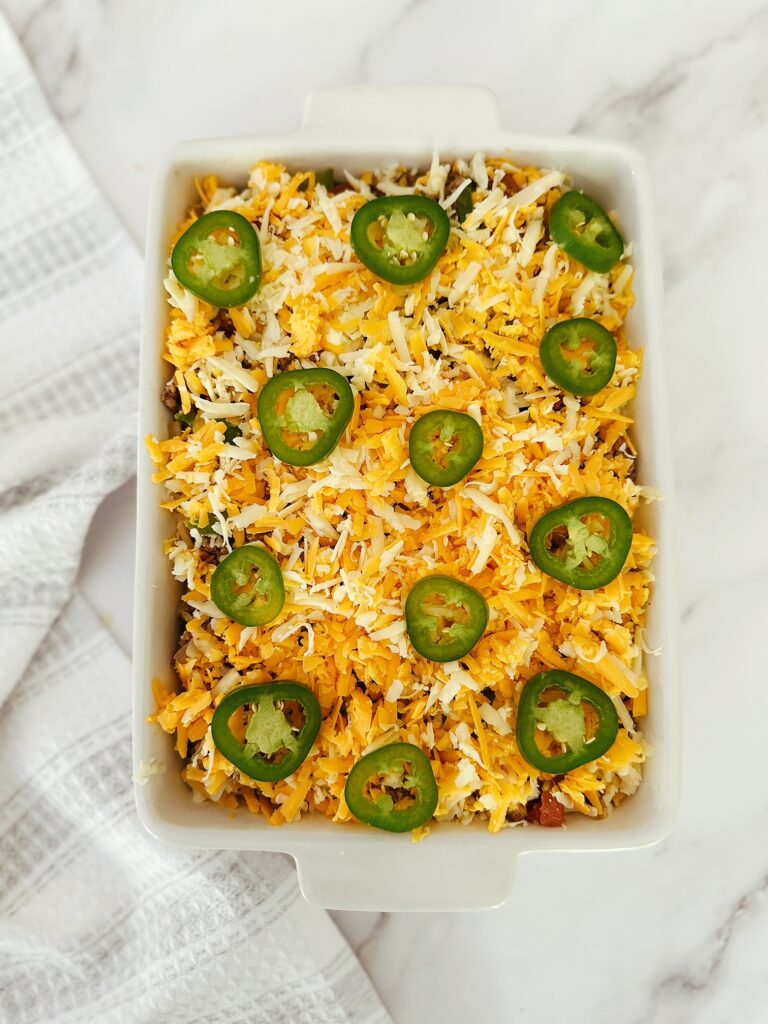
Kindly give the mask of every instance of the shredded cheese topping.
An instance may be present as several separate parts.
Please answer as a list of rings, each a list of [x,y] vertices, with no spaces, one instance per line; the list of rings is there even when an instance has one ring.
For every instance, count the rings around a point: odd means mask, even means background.
[[[493,832],[522,821],[545,781],[518,753],[514,731],[517,700],[524,681],[545,668],[568,668],[606,690],[620,710],[620,736],[605,756],[546,784],[567,809],[600,818],[636,789],[647,750],[637,723],[647,709],[642,631],[652,578],[653,540],[636,530],[627,565],[613,584],[583,593],[543,576],[527,556],[526,537],[542,513],[580,495],[606,495],[633,513],[644,492],[633,480],[634,454],[627,407],[635,393],[643,356],[629,345],[622,323],[633,301],[631,265],[624,260],[605,276],[587,272],[548,240],[546,215],[561,193],[565,175],[478,154],[469,162],[439,163],[415,178],[399,166],[346,178],[350,188],[330,194],[308,172],[292,173],[279,164],[257,163],[240,193],[207,177],[199,186],[201,201],[176,237],[202,212],[234,208],[257,226],[264,250],[262,288],[246,306],[222,312],[187,293],[170,271],[166,283],[170,312],[164,353],[184,412],[198,410],[197,429],[147,443],[177,527],[166,548],[174,576],[184,584],[183,615],[188,625],[175,660],[180,692],[155,684],[158,724],[175,737],[185,779],[197,795],[234,810],[240,803],[278,825],[314,810],[342,823],[351,819],[343,795],[347,774],[363,753],[389,741],[415,742],[430,755],[440,792],[437,820],[482,818]],[[214,749],[209,728],[216,704],[234,685],[291,678],[312,688],[325,715],[318,739],[305,763],[289,778],[273,784],[250,781]],[[353,214],[372,195],[415,191],[438,199],[448,210],[470,178],[474,186],[474,208],[461,225],[453,219],[449,244],[429,277],[406,290],[381,282],[354,257],[349,234]],[[305,469],[279,463],[266,449],[255,410],[260,387],[280,370],[329,365],[348,378],[356,394],[355,411],[344,439],[328,458]],[[461,663],[435,664],[418,657],[409,645],[403,621],[403,601],[416,580],[434,571],[464,579],[484,593],[492,613],[486,635]],[[611,385],[587,400],[564,395],[546,378],[538,354],[539,340],[552,324],[574,315],[592,316],[617,336],[618,363]],[[220,614],[209,598],[211,574],[229,550],[250,541],[264,544],[282,564],[288,598],[281,616],[266,627],[241,627]],[[416,417],[437,407],[467,411],[483,426],[485,453],[467,480],[449,489],[429,488],[408,465],[408,433]],[[242,434],[225,444],[225,418]]]

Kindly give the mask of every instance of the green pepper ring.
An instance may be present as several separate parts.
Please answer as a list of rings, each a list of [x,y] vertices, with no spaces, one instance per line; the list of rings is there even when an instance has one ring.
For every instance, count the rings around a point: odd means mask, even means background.
[[[595,760],[607,752],[613,744],[618,734],[619,720],[613,701],[603,690],[579,676],[562,670],[552,670],[540,673],[529,680],[524,686],[519,699],[516,732],[518,748],[526,761],[539,771],[551,774],[562,774]],[[580,748],[551,757],[542,752],[536,742],[537,724],[540,720],[536,715],[541,694],[548,689],[559,689],[578,696],[593,707],[598,717],[598,727],[593,740]]]
[[[277,781],[291,775],[306,758],[319,732],[322,716],[320,705],[314,693],[306,687],[294,681],[277,681],[272,683],[250,685],[237,688],[226,695],[215,710],[211,725],[212,738],[218,751],[247,776],[258,781]],[[294,700],[302,705],[305,717],[304,723],[296,738],[298,750],[291,752],[279,762],[271,762],[261,755],[246,755],[244,746],[234,736],[229,725],[229,721],[233,713],[246,704],[257,703],[263,699],[280,700]]]
[[[466,218],[474,208],[473,193],[473,183],[469,181],[457,198],[453,207],[458,221],[463,224]]]
[[[346,378],[336,371],[325,367],[287,371],[275,375],[262,387],[258,400],[258,415],[265,442],[274,456],[284,463],[296,466],[312,465],[325,457],[336,447],[352,416],[354,409],[354,395]],[[316,444],[306,449],[294,448],[284,440],[276,411],[277,400],[285,389],[306,387],[313,384],[331,386],[339,399],[328,426],[322,433]]]
[[[623,568],[631,547],[633,536],[632,522],[624,508],[613,500],[601,497],[584,497],[566,503],[544,514],[533,527],[529,539],[529,549],[532,560],[542,572],[574,588],[585,590],[593,590],[607,585],[617,577]],[[547,540],[554,530],[589,515],[600,515],[609,521],[611,532],[607,553],[593,570],[568,569],[547,547]]]
[[[211,598],[223,615],[244,626],[264,626],[280,615],[285,599],[285,592],[282,572],[275,558],[263,547],[251,543],[236,548],[219,564],[212,575],[210,587]],[[265,579],[267,587],[267,601],[254,606],[251,602],[249,593],[238,594],[236,588],[245,586],[250,578],[253,566],[257,567]]]
[[[409,459],[414,470],[424,481],[434,486],[447,487],[454,485],[467,476],[482,457],[484,446],[484,436],[481,427],[472,416],[455,410],[437,409],[420,416],[411,429],[409,440]],[[432,434],[438,429],[451,430],[461,443],[460,450],[449,453],[446,466],[441,466],[432,456],[433,441]]]
[[[579,191],[570,191],[563,194],[554,205],[550,213],[549,224],[551,237],[567,254],[594,272],[606,273],[619,261],[624,251],[624,243],[621,235],[603,207],[590,197]]]
[[[418,654],[431,661],[440,662],[455,661],[463,657],[473,649],[482,637],[488,624],[489,614],[488,604],[482,594],[473,587],[449,576],[437,574],[420,579],[409,592],[405,602],[405,613],[407,632],[412,645]],[[429,627],[425,620],[424,605],[431,595],[436,593],[448,599],[452,598],[468,607],[470,620],[462,638],[446,643],[432,640]]]
[[[430,273],[446,246],[450,233],[450,220],[440,204],[425,196],[412,194],[397,196],[385,196],[371,200],[358,209],[353,218],[350,231],[352,244],[359,259],[376,275],[389,283],[404,285],[420,281]],[[369,228],[381,217],[390,217],[396,212],[426,217],[432,225],[433,233],[429,239],[421,243],[415,262],[404,264],[394,262],[387,258],[384,248],[377,247],[369,237]]]
[[[226,308],[240,306],[249,300],[259,289],[262,276],[261,251],[258,233],[247,219],[234,211],[220,210],[204,214],[189,227],[176,242],[171,255],[171,265],[176,278],[190,292],[217,307]],[[230,288],[222,288],[202,279],[190,267],[190,260],[198,244],[216,230],[229,230],[236,234],[240,242],[240,247],[232,246],[232,265],[241,264],[245,278],[241,285]]]
[[[540,358],[546,373],[555,384],[574,395],[593,396],[609,383],[614,373],[617,356],[617,348],[614,336],[598,322],[589,318],[580,317],[563,321],[552,326],[546,333],[540,344]],[[566,358],[563,354],[563,347],[576,349],[584,336],[595,345],[595,351],[587,359],[588,366]]]
[[[413,744],[405,742],[397,742],[377,748],[364,756],[351,768],[345,787],[345,800],[351,813],[361,822],[386,831],[401,833],[420,827],[432,818],[438,803],[438,789],[430,761],[421,749]],[[413,806],[404,810],[382,807],[365,795],[365,787],[369,778],[395,770],[403,771],[405,764],[411,764],[413,787],[416,791],[416,799]]]

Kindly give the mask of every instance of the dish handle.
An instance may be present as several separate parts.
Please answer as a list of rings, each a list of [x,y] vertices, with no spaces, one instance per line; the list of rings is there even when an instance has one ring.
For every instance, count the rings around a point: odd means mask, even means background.
[[[419,139],[456,135],[456,126],[463,124],[474,135],[489,135],[501,129],[499,108],[495,95],[487,88],[473,85],[428,87],[410,86],[360,86],[322,88],[310,94],[305,105],[303,127],[305,133],[324,138],[341,136],[355,143],[362,137],[409,139]]]
[[[497,907],[510,895],[517,858],[504,843],[494,852],[486,846],[481,851],[473,848],[474,844],[460,838],[435,835],[415,845],[409,836],[378,837],[383,841],[368,845],[335,849],[319,848],[293,853],[297,863],[299,887],[308,902],[329,910],[404,911],[422,912],[479,910]]]

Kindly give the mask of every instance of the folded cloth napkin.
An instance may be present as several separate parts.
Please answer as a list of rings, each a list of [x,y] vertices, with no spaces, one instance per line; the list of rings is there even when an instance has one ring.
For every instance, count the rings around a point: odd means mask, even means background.
[[[298,894],[292,862],[281,855],[177,852],[150,839],[137,823],[130,780],[129,664],[74,586],[84,535],[99,500],[133,472],[139,257],[95,188],[53,117],[9,28],[0,15],[0,338],[4,392],[0,413],[0,894],[0,1020],[15,1024],[87,1022],[91,1024],[257,1024],[377,1024],[389,1020],[360,966],[327,914],[308,906]]]

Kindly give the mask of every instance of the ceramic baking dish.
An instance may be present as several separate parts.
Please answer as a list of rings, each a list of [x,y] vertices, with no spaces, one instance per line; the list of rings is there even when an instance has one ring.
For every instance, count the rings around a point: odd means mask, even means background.
[[[679,795],[677,615],[673,574],[672,486],[662,344],[660,268],[646,168],[638,154],[629,148],[572,137],[550,138],[517,135],[502,128],[494,96],[482,88],[361,88],[320,90],[309,98],[302,130],[287,135],[190,142],[177,147],[161,167],[151,205],[146,256],[146,290],[141,360],[137,562],[134,655],[134,763],[158,758],[168,769],[135,789],[139,816],[148,831],[166,842],[188,847],[284,851],[296,858],[301,889],[309,901],[327,908],[394,911],[479,909],[497,905],[510,893],[518,856],[539,851],[617,851],[655,843],[670,830]],[[212,803],[196,803],[180,776],[171,738],[145,720],[154,709],[150,683],[154,676],[175,687],[171,658],[177,642],[179,591],[161,547],[172,528],[170,515],[159,508],[160,489],[149,481],[152,469],[142,441],[147,434],[166,436],[169,422],[158,397],[169,372],[160,355],[167,310],[163,285],[170,237],[193,200],[193,176],[213,173],[232,183],[243,182],[256,159],[277,160],[295,168],[333,166],[357,171],[397,160],[411,166],[428,164],[435,149],[445,157],[512,153],[518,161],[567,170],[574,182],[620,213],[623,231],[632,244],[637,300],[627,324],[633,343],[646,349],[645,368],[635,407],[639,481],[661,489],[666,499],[644,508],[644,526],[658,539],[660,552],[654,564],[656,579],[648,626],[648,644],[662,653],[647,660],[652,695],[645,731],[654,748],[639,791],[606,820],[595,821],[571,814],[564,829],[515,827],[493,836],[482,826],[439,825],[423,843],[361,826],[338,826],[318,814],[278,829],[244,811],[232,819]]]

